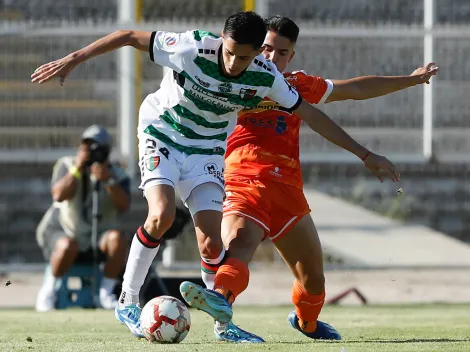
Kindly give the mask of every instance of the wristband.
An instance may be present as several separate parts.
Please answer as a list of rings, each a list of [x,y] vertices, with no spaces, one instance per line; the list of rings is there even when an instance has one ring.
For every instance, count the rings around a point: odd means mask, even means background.
[[[364,162],[371,153],[371,151],[367,151],[369,152],[362,158],[360,159]]]
[[[79,170],[76,166],[71,166],[73,167],[70,167],[68,171],[69,171],[69,172],[75,179],[79,180],[81,178],[81,174]]]

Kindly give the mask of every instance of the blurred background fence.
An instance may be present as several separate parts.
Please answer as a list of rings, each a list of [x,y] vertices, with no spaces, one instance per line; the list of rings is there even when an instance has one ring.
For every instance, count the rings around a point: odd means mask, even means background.
[[[399,164],[403,174],[402,186],[409,195],[403,203],[395,203],[396,186],[378,184],[348,156],[307,129],[302,130],[301,147],[306,185],[405,221],[422,223],[466,241],[470,241],[470,187],[467,181],[470,156],[470,59],[470,2],[465,0],[299,0],[292,2],[281,0],[248,1],[200,0],[140,0],[0,0],[0,210],[0,264],[42,262],[42,258],[35,242],[34,228],[51,202],[49,186],[52,166],[57,157],[74,153],[81,133],[89,124],[98,123],[109,128],[115,138],[115,157],[125,162],[135,159],[133,139],[136,116],[133,112],[145,95],[158,89],[163,70],[151,63],[146,54],[140,53],[126,65],[121,53],[111,53],[83,64],[71,75],[63,89],[57,84],[36,85],[29,83],[29,77],[36,67],[86,45],[101,36],[121,28],[157,29],[179,31],[196,28],[220,32],[226,16],[253,6],[263,15],[281,14],[295,19],[301,29],[296,56],[289,69],[303,69],[310,74],[339,79],[363,75],[407,75],[426,61],[435,60],[442,70],[429,87],[417,87],[368,102],[350,101],[325,105],[325,111],[360,141],[373,150],[386,155]],[[125,228],[130,235],[146,216],[146,206],[137,188],[137,178],[133,185],[133,206],[125,221]],[[191,230],[177,241],[179,259],[192,260],[198,257]],[[266,244],[256,257],[260,260],[275,260],[270,245]],[[132,15],[122,13],[124,5],[132,6]],[[122,91],[126,76],[130,89]]]

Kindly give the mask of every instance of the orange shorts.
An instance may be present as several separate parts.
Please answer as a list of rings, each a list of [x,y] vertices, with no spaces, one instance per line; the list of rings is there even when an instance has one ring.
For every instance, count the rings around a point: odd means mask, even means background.
[[[223,215],[226,216],[235,215],[244,217],[253,221],[266,231],[265,238],[269,236],[274,243],[281,238],[305,215],[310,213],[310,209],[302,189],[282,183],[268,180],[261,180],[254,178],[238,176],[226,176],[225,181],[225,185],[226,197],[224,202]]]

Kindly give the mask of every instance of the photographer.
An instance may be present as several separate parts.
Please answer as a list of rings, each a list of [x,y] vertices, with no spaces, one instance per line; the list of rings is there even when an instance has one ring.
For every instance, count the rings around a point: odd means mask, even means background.
[[[37,239],[46,259],[50,261],[52,275],[47,275],[37,297],[36,311],[46,311],[54,309],[56,294],[55,289],[56,283],[69,269],[75,263],[92,263],[94,258],[92,248],[93,193],[97,192],[99,218],[98,225],[98,260],[105,260],[103,276],[99,292],[99,302],[104,309],[113,309],[117,303],[113,290],[118,281],[117,278],[124,267],[128,244],[126,239],[119,229],[119,215],[129,209],[130,201],[130,181],[124,170],[117,165],[111,165],[108,159],[111,149],[111,138],[106,129],[95,124],[85,130],[76,157],[61,157],[54,166],[51,187],[52,198],[54,202],[42,219],[36,231]]]

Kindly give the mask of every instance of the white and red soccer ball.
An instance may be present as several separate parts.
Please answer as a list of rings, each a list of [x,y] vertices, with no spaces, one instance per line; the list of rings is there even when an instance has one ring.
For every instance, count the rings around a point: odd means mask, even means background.
[[[188,309],[181,301],[174,297],[168,296],[159,296],[149,301],[142,310],[141,317],[141,325],[142,331],[148,341],[156,343],[179,343],[186,337],[189,332],[191,323],[190,314]]]

